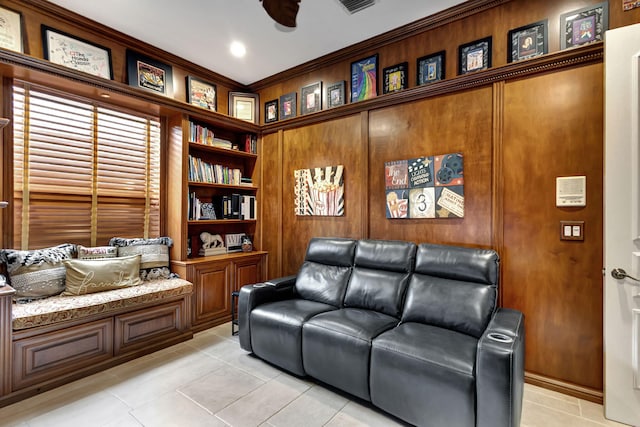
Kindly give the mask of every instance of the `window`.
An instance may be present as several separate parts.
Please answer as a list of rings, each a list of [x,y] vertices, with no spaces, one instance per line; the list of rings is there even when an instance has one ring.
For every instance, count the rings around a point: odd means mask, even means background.
[[[109,108],[92,101],[63,95],[28,83],[14,85],[13,117],[14,121],[14,186],[13,190],[14,214],[14,247],[25,249],[41,248],[67,242],[93,246],[107,244],[110,237],[158,237],[160,230],[159,184],[160,150],[160,126],[158,118]]]

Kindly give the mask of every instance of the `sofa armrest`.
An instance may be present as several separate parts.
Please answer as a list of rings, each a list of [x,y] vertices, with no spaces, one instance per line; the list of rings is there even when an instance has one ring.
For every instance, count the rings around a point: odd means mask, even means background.
[[[280,278],[261,283],[243,286],[240,290],[238,302],[238,330],[239,340],[241,348],[247,351],[252,351],[251,341],[250,324],[249,320],[251,312],[254,308],[264,303],[282,300],[292,298],[295,292],[294,288],[296,277],[295,275]]]
[[[476,427],[516,427],[520,425],[524,382],[524,352],[525,344],[524,315],[516,310],[499,308],[478,343],[476,366],[476,383],[477,417]]]

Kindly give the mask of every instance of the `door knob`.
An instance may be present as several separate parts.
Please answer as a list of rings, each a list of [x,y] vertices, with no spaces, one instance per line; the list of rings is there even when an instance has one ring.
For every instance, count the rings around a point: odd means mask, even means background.
[[[614,278],[618,280],[622,280],[623,279],[628,278],[635,281],[640,282],[640,280],[631,276],[628,275],[624,269],[618,268],[616,268],[611,271],[611,276]]]

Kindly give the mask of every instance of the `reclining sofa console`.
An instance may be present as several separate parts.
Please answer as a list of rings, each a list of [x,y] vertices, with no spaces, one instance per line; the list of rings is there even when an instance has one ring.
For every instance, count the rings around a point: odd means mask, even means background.
[[[408,423],[423,426],[489,427],[520,426],[524,379],[524,320],[521,312],[497,307],[499,272],[499,257],[495,251],[451,246],[394,241],[315,238],[309,244],[304,261],[297,275],[243,287],[239,296],[239,340],[242,348],[271,363],[296,375],[309,376],[360,398]]]

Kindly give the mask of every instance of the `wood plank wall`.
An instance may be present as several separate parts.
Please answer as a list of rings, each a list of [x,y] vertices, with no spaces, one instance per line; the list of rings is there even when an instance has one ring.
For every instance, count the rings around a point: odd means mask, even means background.
[[[602,401],[603,373],[602,315],[603,145],[603,70],[601,61],[515,79],[511,79],[392,106],[367,108],[359,113],[307,125],[280,123],[266,128],[263,149],[264,173],[272,180],[261,189],[263,199],[274,203],[263,210],[263,249],[269,251],[269,275],[273,277],[296,273],[310,237],[319,236],[394,239],[496,248],[502,256],[501,305],[522,310],[526,317],[526,365],[527,381],[595,401]],[[319,80],[327,84],[340,80],[348,80],[349,62],[372,53],[380,54],[380,68],[409,60],[409,86],[415,87],[415,60],[436,50],[447,49],[447,77],[455,77],[457,45],[492,34],[494,67],[506,65],[506,36],[508,29],[549,18],[549,51],[559,52],[559,14],[598,2],[594,1],[514,0],[399,41],[356,51],[358,55],[341,59],[340,55],[326,57],[327,66],[322,68],[322,59],[253,85],[265,102]],[[385,218],[383,162],[459,151],[465,154],[465,219],[441,220],[390,220]],[[293,210],[293,170],[345,164],[345,216],[340,218],[296,217]],[[584,208],[560,209],[555,207],[555,180],[556,176],[587,175],[588,205]],[[610,28],[640,22],[639,11],[623,12],[621,0],[610,2]],[[560,220],[585,221],[585,241],[560,241]]]

